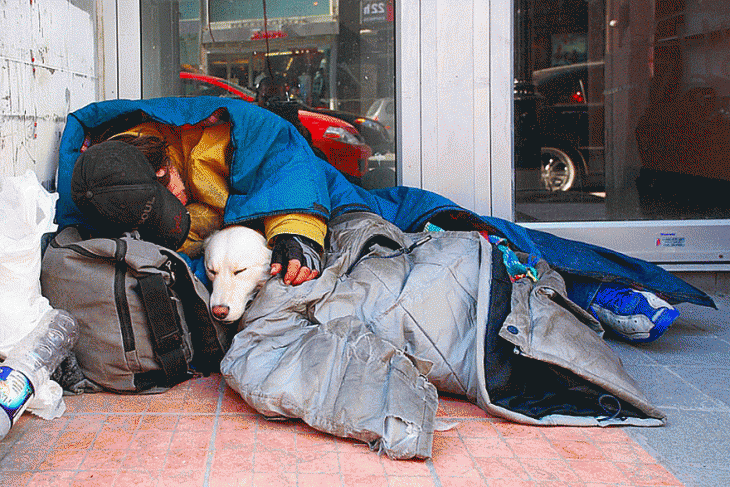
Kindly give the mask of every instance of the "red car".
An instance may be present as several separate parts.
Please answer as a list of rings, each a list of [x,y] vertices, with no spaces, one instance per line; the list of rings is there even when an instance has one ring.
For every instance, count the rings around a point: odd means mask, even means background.
[[[327,115],[298,109],[298,117],[303,126],[310,132],[312,139],[312,145],[319,150],[326,160],[351,180],[358,183],[368,168],[368,158],[372,155],[372,151],[357,130],[350,124],[334,117]],[[257,95],[251,90],[217,77],[201,74],[186,72],[180,72],[180,78],[183,84],[183,94],[190,96],[206,95],[211,96],[235,96],[254,103]]]

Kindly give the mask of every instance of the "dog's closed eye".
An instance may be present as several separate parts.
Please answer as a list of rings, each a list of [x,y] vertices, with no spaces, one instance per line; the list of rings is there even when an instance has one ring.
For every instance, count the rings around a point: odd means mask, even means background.
[[[268,279],[271,255],[263,235],[250,228],[233,225],[214,234],[206,244],[204,267],[212,285],[209,307],[217,319],[223,321],[237,321],[242,317],[246,306],[257,291]],[[224,315],[223,309],[228,310]]]

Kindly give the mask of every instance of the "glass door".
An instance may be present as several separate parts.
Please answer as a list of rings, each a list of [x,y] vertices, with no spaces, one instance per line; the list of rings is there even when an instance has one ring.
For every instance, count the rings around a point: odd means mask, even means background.
[[[728,262],[730,197],[730,5],[699,0],[642,0],[629,2],[614,0],[515,0],[514,70],[515,80],[515,149],[514,220],[569,236],[583,238],[659,262]]]
[[[119,91],[107,90],[107,98],[210,93],[256,100],[265,77],[276,80],[275,98],[300,105],[305,112],[330,110],[331,134],[342,150],[323,150],[324,158],[365,187],[375,188],[397,183],[433,190],[478,213],[506,218],[537,229],[596,244],[665,265],[700,270],[730,269],[730,225],[726,137],[730,7],[702,0],[537,0],[468,0],[455,9],[450,1],[386,0],[356,0],[231,2],[216,0],[104,0],[118,5]],[[390,143],[380,143],[366,135],[366,125],[358,120],[373,120]]]
[[[291,120],[309,141],[316,154],[337,168],[352,181],[369,189],[396,185],[395,144],[396,136],[395,109],[394,16],[392,0],[262,0],[247,2],[232,2],[224,0],[140,0],[142,97],[211,95],[241,98],[269,109]]]

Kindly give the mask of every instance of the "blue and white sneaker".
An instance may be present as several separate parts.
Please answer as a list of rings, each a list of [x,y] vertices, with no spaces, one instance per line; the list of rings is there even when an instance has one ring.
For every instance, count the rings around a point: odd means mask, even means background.
[[[599,321],[627,341],[637,343],[647,343],[655,340],[664,333],[679,315],[678,311],[672,306],[652,293],[644,291],[638,291],[619,284],[603,283],[600,287],[589,309]]]

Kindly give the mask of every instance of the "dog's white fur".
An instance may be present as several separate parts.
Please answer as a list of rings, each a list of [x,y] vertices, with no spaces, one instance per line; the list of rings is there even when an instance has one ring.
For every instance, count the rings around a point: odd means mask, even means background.
[[[264,238],[259,232],[243,226],[231,226],[218,231],[205,241],[205,265],[207,276],[211,280],[213,288],[209,305],[214,318],[224,322],[234,322],[241,318],[249,301],[257,289],[265,283],[269,276],[271,253]]]

